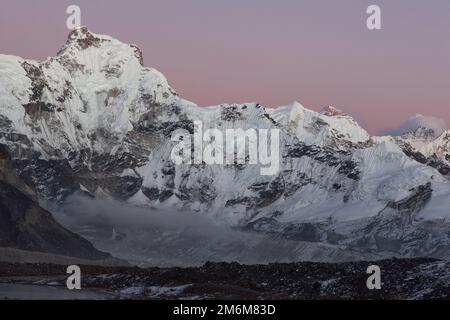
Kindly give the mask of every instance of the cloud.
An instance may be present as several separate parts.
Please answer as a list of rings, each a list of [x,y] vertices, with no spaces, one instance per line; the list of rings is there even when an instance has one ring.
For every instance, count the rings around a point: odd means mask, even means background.
[[[153,266],[196,266],[201,265],[208,261],[235,261],[247,264],[256,264],[274,262],[289,262],[298,261],[298,256],[307,254],[305,250],[311,251],[312,259],[316,259],[323,249],[320,245],[276,238],[263,234],[249,232],[224,225],[207,216],[186,210],[175,210],[135,207],[128,204],[112,200],[96,199],[78,195],[70,196],[62,206],[54,206],[48,208],[62,225],[90,240],[98,249],[109,252],[114,256],[144,267]]]
[[[448,128],[446,123],[443,119],[431,116],[425,116],[420,114],[416,114],[418,115],[413,116],[407,120],[405,122],[400,128],[390,130],[386,133],[388,134],[396,136],[411,132],[415,132],[419,127],[421,127],[434,130],[435,136],[439,136],[444,131]]]

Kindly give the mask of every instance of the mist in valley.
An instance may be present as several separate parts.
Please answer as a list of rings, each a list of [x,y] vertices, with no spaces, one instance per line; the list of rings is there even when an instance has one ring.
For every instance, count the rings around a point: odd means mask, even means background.
[[[254,264],[276,262],[290,262],[302,260],[318,261],[331,260],[339,253],[323,247],[319,244],[292,241],[259,233],[244,231],[220,224],[211,218],[198,213],[182,210],[157,209],[140,207],[112,200],[96,199],[81,195],[75,195],[67,199],[64,204],[58,207],[52,206],[48,208],[59,222],[67,228],[81,235],[91,241],[96,248],[110,253],[114,256],[143,267],[152,266],[166,267],[171,266],[197,266],[209,261],[217,262],[221,261]]]

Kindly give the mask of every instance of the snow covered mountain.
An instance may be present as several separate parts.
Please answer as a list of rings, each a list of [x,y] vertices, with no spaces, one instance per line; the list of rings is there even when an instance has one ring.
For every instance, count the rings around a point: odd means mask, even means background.
[[[0,143],[6,147],[20,176],[29,184],[35,187],[41,200],[62,203],[74,193],[122,201],[134,206],[194,211],[211,217],[220,223],[305,243],[324,244],[331,248],[355,252],[354,257],[419,256],[450,257],[450,166],[450,132],[445,132],[436,139],[425,132],[399,137],[369,135],[353,118],[330,106],[319,113],[308,109],[296,102],[276,108],[266,108],[256,103],[230,104],[202,108],[179,97],[161,73],[143,65],[142,53],[136,46],[124,44],[108,36],[96,35],[84,27],[72,31],[65,45],[56,56],[41,62],[32,61],[12,56],[0,55]],[[194,130],[194,121],[202,121],[205,128],[236,129],[280,129],[281,169],[273,176],[260,176],[260,165],[248,164],[211,165],[201,164],[174,164],[170,156],[174,144],[170,135],[177,129]]]
[[[402,139],[409,143],[412,147],[425,156],[430,157],[435,157],[441,161],[445,164],[450,164],[450,130],[446,130],[436,137],[433,131],[430,132],[431,129],[425,130],[427,129],[420,128],[412,135],[404,135]]]

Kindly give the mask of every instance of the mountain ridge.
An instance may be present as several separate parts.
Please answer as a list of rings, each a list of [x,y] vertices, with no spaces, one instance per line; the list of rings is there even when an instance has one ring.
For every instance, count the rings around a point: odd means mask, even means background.
[[[430,141],[428,153],[417,147],[408,137],[372,136],[351,117],[331,109],[329,115],[309,110],[297,102],[276,108],[267,108],[256,103],[229,104],[207,107],[200,107],[178,96],[161,73],[151,68],[144,67],[140,50],[107,36],[96,35],[84,27],[71,32],[67,43],[57,55],[40,63],[15,57],[0,55],[0,143],[7,149],[20,176],[36,189],[40,199],[62,204],[72,194],[87,194],[92,197],[109,198],[144,207],[183,209],[205,214],[223,224],[281,236],[285,238],[355,248],[364,256],[365,252],[390,252],[395,255],[413,256],[418,254],[444,257],[450,242],[447,232],[450,215],[443,209],[449,204],[450,149],[445,139]],[[193,132],[193,121],[202,121],[205,128],[236,129],[280,129],[280,172],[273,176],[265,177],[259,175],[260,165],[243,164],[225,165],[175,165],[170,157],[173,144],[169,137],[177,128]],[[392,231],[386,221],[396,221],[398,228]],[[425,221],[432,225],[432,231],[427,231]],[[418,199],[420,205],[409,199]],[[434,250],[435,245],[445,249]]]

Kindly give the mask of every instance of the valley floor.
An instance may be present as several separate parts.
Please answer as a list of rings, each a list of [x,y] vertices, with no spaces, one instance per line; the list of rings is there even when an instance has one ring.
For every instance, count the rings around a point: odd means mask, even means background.
[[[392,259],[373,262],[325,263],[302,262],[298,263],[276,263],[264,265],[243,265],[236,263],[207,263],[201,267],[183,268],[157,268],[81,266],[81,290],[66,290],[66,266],[53,264],[0,262],[0,299],[7,299],[387,299],[391,300],[404,299],[450,299],[450,262],[421,258],[417,259]],[[366,273],[367,266],[377,264],[381,270],[382,289],[378,290],[369,290],[365,284],[370,275]]]

